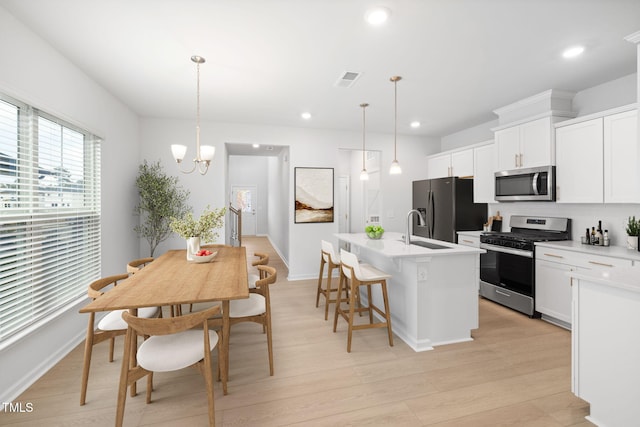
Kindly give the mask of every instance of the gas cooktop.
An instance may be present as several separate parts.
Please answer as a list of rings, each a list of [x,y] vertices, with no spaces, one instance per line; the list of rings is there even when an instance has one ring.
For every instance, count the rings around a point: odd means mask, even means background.
[[[534,246],[534,242],[547,241],[558,241],[570,239],[570,219],[566,218],[536,217],[518,216],[513,215],[510,220],[511,232],[484,232],[480,237],[481,243],[530,251],[533,251]]]

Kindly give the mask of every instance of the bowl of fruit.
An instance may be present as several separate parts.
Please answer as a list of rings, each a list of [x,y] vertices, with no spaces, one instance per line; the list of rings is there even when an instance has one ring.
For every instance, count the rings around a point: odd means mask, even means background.
[[[369,225],[365,227],[365,231],[368,237],[375,240],[382,238],[383,233],[384,235],[384,230],[382,226],[378,225]]]
[[[193,258],[193,262],[198,263],[206,263],[210,261],[217,255],[217,250],[216,252],[212,252],[208,250],[204,249],[202,249],[195,253]]]

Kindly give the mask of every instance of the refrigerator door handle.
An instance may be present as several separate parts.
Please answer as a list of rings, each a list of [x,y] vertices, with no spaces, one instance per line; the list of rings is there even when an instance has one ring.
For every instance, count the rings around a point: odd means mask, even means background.
[[[434,237],[435,223],[435,200],[434,193],[430,191],[430,201],[431,217],[430,226],[429,237],[432,238]]]

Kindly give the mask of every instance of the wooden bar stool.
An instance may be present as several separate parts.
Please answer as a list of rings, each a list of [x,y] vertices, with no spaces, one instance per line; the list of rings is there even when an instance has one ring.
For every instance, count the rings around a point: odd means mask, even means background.
[[[333,332],[336,332],[338,318],[340,314],[348,323],[348,334],[347,351],[351,352],[352,331],[373,328],[387,328],[389,345],[393,347],[393,339],[386,281],[391,276],[367,264],[360,264],[354,254],[341,249],[341,269],[334,320]],[[373,284],[380,284],[382,292],[384,311],[373,304],[371,288]],[[359,304],[356,308],[356,295],[359,295],[360,286],[366,286],[367,290],[368,305],[363,307]],[[353,325],[355,312],[362,312],[367,311],[369,315],[369,324]],[[383,317],[386,321],[373,323],[373,310]],[[340,304],[345,301],[349,301],[349,310],[343,309]],[[343,300],[342,295],[343,289],[350,292],[348,297]]]
[[[325,297],[325,320],[328,320],[328,314],[329,304],[337,300],[331,298],[331,292],[338,292],[338,287],[332,288],[331,284],[332,278],[333,270],[340,267],[340,257],[336,255],[332,244],[324,240],[321,240],[321,258],[319,275],[317,288],[316,307],[320,306],[319,305],[320,294]],[[327,283],[326,288],[322,288],[323,275],[325,263],[328,269],[327,278]]]

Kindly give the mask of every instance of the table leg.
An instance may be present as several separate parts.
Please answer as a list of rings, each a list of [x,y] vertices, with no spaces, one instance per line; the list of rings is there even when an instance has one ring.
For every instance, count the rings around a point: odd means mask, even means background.
[[[222,339],[220,357],[221,378],[223,390],[223,394],[227,396],[227,381],[228,377],[229,341],[230,332],[229,311],[230,304],[229,300],[224,300],[222,303]]]
[[[130,352],[130,361],[129,368],[132,369],[137,366],[137,334],[135,330],[132,330],[132,334]],[[137,382],[134,381],[131,385],[130,392],[131,397],[135,397],[137,393]],[[129,310],[131,315],[136,316],[138,315],[138,308],[133,308]],[[125,350],[126,352],[126,345]]]

